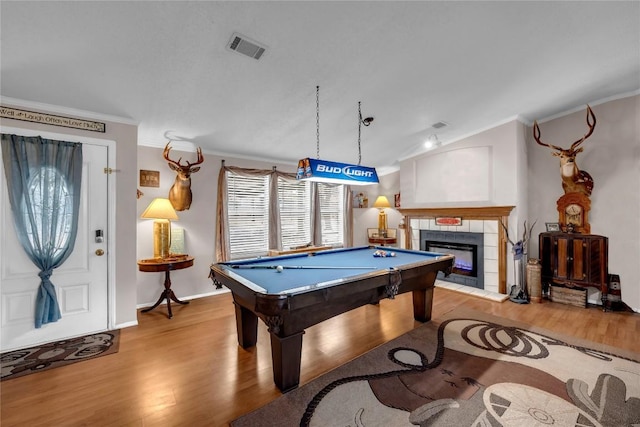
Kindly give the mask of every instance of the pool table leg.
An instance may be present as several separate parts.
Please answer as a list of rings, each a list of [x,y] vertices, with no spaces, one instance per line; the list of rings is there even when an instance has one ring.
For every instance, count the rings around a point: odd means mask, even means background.
[[[431,320],[432,315],[433,293],[434,287],[432,286],[424,290],[415,290],[412,292],[413,296],[414,315],[414,319],[421,322],[427,322]]]
[[[258,318],[256,314],[238,304],[239,303],[234,302],[235,308],[238,342],[241,347],[244,348],[255,346],[257,341],[257,330]]]
[[[300,377],[302,338],[304,331],[285,337],[281,337],[271,332],[271,341],[272,361],[274,381],[277,387],[283,392],[287,392],[295,388],[299,385]]]

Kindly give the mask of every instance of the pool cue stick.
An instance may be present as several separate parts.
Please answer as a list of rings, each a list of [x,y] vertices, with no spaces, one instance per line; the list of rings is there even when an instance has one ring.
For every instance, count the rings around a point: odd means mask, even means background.
[[[284,269],[375,269],[379,267],[359,267],[337,266],[292,266],[280,265]],[[278,265],[233,265],[232,268],[237,269],[277,269]]]

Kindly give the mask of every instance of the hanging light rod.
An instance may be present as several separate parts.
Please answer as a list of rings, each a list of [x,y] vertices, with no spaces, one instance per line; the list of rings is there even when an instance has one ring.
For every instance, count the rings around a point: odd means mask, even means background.
[[[319,132],[319,86],[316,86],[316,131],[317,141],[316,145],[317,159],[307,158],[299,160],[296,178],[299,180],[306,180],[314,182],[319,182],[352,185],[368,185],[380,183],[375,168],[368,167],[360,165],[361,153],[361,125],[369,126],[373,120],[373,116],[363,119],[360,109],[360,101],[358,104],[358,150],[359,160],[357,165],[321,160],[319,150],[320,145]]]

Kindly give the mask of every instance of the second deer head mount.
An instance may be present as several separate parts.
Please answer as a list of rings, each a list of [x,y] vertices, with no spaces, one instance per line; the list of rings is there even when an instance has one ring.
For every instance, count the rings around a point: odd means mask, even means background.
[[[575,160],[577,154],[583,151],[583,147],[579,147],[594,131],[596,124],[596,118],[591,108],[587,104],[587,116],[586,120],[589,128],[588,132],[581,138],[577,140],[567,149],[542,142],[540,138],[541,134],[537,121],[534,122],[533,131],[533,135],[536,142],[541,145],[556,150],[552,155],[560,157],[560,169],[563,187],[565,194],[577,192],[590,196],[594,183],[592,177],[585,171],[579,170]]]

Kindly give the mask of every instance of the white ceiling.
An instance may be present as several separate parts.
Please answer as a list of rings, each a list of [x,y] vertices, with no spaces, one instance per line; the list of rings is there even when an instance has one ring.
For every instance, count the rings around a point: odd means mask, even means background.
[[[344,1],[256,2],[146,2],[23,2],[1,1],[1,92],[3,96],[127,118],[139,123],[139,145],[163,146],[168,139],[191,142],[211,153],[295,164],[300,157],[316,157],[316,85],[320,86],[320,158],[347,163],[358,162],[358,101],[362,101],[362,115],[376,118],[370,127],[362,127],[362,165],[395,168],[399,159],[423,151],[422,143],[435,132],[444,144],[515,118],[526,123],[640,90],[640,2],[455,2]],[[266,52],[259,61],[225,49],[234,31],[267,45]],[[430,125],[441,120],[450,125],[436,132]]]

